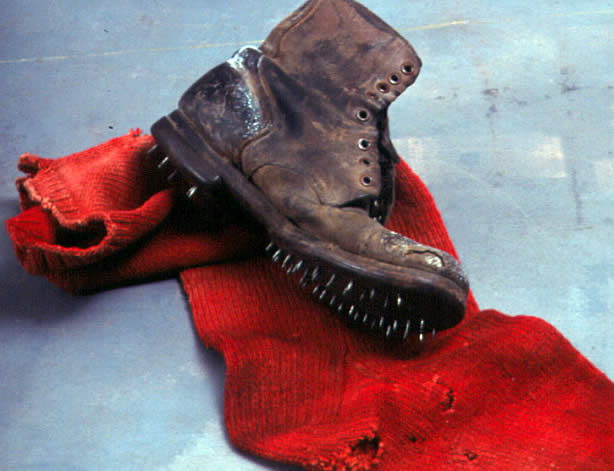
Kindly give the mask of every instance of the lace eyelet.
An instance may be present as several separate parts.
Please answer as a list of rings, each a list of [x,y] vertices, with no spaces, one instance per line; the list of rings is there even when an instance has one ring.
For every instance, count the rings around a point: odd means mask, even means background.
[[[367,139],[361,138],[358,142],[358,148],[361,150],[366,151],[370,147],[370,143]]]
[[[401,70],[403,74],[408,75],[412,73],[413,69],[412,65],[408,63],[402,65]]]
[[[387,83],[383,82],[379,82],[376,86],[377,90],[382,93],[386,93],[389,91],[389,87]]]
[[[372,179],[370,176],[366,175],[361,177],[361,184],[365,186],[370,186],[372,183]]]
[[[390,83],[390,84],[395,85],[399,83],[400,82],[400,78],[396,73],[395,75],[394,73],[390,75],[388,79]]]
[[[356,112],[356,116],[358,120],[363,121],[367,121],[369,118],[369,113],[368,111],[364,109],[361,109]]]
[[[370,166],[372,162],[368,159],[366,158],[362,158],[359,162],[365,166]]]

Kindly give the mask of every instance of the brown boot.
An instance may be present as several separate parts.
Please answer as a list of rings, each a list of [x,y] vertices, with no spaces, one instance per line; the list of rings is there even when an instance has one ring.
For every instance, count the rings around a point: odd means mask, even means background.
[[[232,58],[204,75],[182,96],[177,110],[155,123],[151,130],[164,154],[191,185],[188,195],[223,187],[265,227],[272,240],[266,251],[290,274],[296,273],[302,287],[309,287],[318,300],[328,304],[355,325],[365,326],[391,337],[404,338],[412,331],[420,333],[452,327],[462,319],[469,286],[457,261],[447,253],[421,244],[383,228],[394,200],[394,165],[399,159],[389,137],[386,111],[390,103],[415,81],[422,63],[408,42],[366,8],[352,0],[309,0],[272,31],[260,48],[243,47]]]

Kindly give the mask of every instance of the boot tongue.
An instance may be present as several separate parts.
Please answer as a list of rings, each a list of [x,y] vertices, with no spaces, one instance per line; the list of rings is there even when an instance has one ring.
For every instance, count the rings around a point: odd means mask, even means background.
[[[314,89],[318,90],[342,106],[352,97],[366,103],[376,111],[384,109],[409,86],[414,82],[420,70],[421,62],[410,44],[393,29],[365,7],[351,0],[310,0],[273,29],[261,47],[264,53],[275,60],[290,76]]]

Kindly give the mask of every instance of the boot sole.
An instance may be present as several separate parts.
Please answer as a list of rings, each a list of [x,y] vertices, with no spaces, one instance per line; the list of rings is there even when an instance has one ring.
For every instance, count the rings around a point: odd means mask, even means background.
[[[188,185],[187,196],[191,197],[197,192],[207,192],[210,196],[222,187],[265,228],[271,240],[265,251],[289,275],[296,278],[301,288],[310,290],[316,300],[327,305],[354,327],[376,332],[388,338],[405,339],[412,333],[416,333],[420,341],[438,331],[453,327],[462,320],[466,306],[467,291],[448,278],[422,269],[397,266],[350,253],[325,241],[312,237],[293,224],[274,207],[263,193],[231,163],[219,154],[191,128],[189,122],[178,109],[169,115],[160,119],[152,126],[151,131],[161,152]]]

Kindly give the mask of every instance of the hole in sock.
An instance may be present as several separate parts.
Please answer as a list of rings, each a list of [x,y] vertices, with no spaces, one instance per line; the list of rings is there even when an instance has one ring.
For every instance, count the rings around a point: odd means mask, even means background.
[[[467,449],[464,453],[465,457],[470,461],[473,461],[478,458],[477,452],[476,454],[475,452],[468,450]]]
[[[350,469],[358,471],[369,471],[377,468],[378,463],[383,450],[379,436],[375,434],[371,437],[365,437],[355,444],[350,446],[350,452],[344,457],[343,462],[344,467],[339,469]]]
[[[380,446],[381,439],[376,434],[372,437],[366,437],[361,440],[357,443],[351,447],[353,454],[359,454],[370,455],[372,459],[377,456]]]
[[[314,468],[332,470],[374,471],[379,464],[384,448],[379,437],[375,431],[372,435],[368,435],[351,444],[344,450],[335,454],[331,457],[319,457],[315,459],[310,463]]]
[[[455,395],[453,390],[449,389],[445,392],[445,393],[444,397],[441,402],[441,404],[444,410],[449,410],[453,408],[453,406],[455,399]]]

